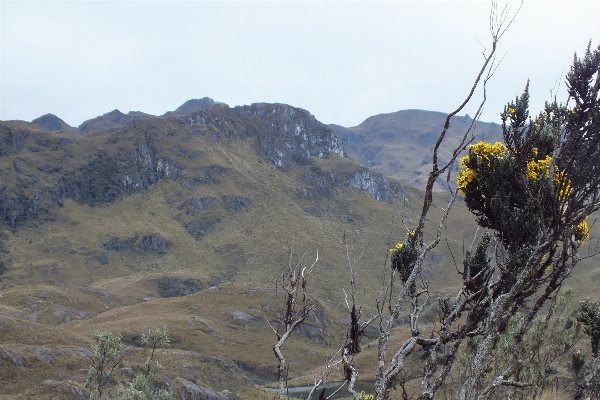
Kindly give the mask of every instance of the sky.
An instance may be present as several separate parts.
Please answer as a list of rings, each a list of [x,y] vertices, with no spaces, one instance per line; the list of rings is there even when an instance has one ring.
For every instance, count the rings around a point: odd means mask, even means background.
[[[209,97],[232,106],[262,102],[283,103],[306,109],[320,121],[349,127],[358,125],[369,116],[409,109],[450,112],[463,102],[483,61],[483,52],[491,50],[489,27],[490,1],[45,1],[0,1],[0,120],[20,119],[29,121],[47,113],[55,114],[72,126],[115,109],[161,115],[190,99]],[[498,43],[495,73],[488,85],[482,121],[497,122],[504,105],[521,93],[530,78],[530,109],[536,114],[555,92],[559,101],[566,101],[564,78],[576,53],[582,55],[591,39],[593,48],[600,43],[600,1],[526,1]],[[482,92],[477,90],[474,103],[459,113],[474,115]],[[521,3],[499,2],[499,11],[507,6],[512,17]]]

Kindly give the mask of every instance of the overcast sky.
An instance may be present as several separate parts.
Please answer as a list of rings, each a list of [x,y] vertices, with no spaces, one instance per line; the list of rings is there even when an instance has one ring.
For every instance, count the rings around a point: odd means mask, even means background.
[[[489,21],[490,1],[422,1],[268,1],[181,1],[0,1],[0,119],[31,120],[49,112],[55,114],[72,126],[115,109],[161,115],[188,100],[207,96],[232,106],[260,102],[281,102],[306,109],[323,122],[353,127],[372,115],[413,108],[449,112],[462,102],[483,59],[482,51],[490,48]],[[568,71],[575,51],[582,55],[590,39],[595,48],[600,40],[600,2],[527,1],[499,44],[498,55],[504,57],[489,87],[488,101],[481,120],[498,122],[503,105],[523,91],[527,78],[531,79],[531,108],[537,112],[548,98],[558,78]],[[475,105],[462,112],[474,115]],[[564,82],[557,98],[564,99]],[[520,3],[511,3],[514,14]]]

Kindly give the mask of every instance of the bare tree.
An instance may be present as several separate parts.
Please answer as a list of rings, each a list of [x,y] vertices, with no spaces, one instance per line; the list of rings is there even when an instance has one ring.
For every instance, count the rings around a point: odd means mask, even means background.
[[[375,389],[376,399],[386,399],[394,381],[403,370],[406,357],[412,353],[418,344],[431,353],[423,375],[421,399],[432,398],[444,381],[450,370],[454,356],[460,345],[460,340],[456,342],[446,354],[448,361],[438,372],[436,357],[440,349],[450,342],[446,336],[422,338],[418,322],[425,303],[429,298],[429,289],[426,281],[419,279],[425,258],[441,241],[443,228],[459,191],[451,181],[451,171],[460,153],[464,151],[473,138],[473,131],[477,123],[486,100],[486,85],[497,67],[495,60],[498,42],[512,21],[507,7],[499,16],[494,2],[490,16],[491,50],[484,54],[484,61],[468,94],[461,105],[447,116],[443,127],[434,146],[432,158],[432,169],[427,180],[422,210],[417,226],[408,233],[406,240],[394,255],[398,260],[392,273],[388,288],[383,287],[377,303],[379,312],[380,332]],[[439,151],[446,137],[450,124],[451,118],[461,112],[470,101],[478,87],[482,88],[483,98],[470,125],[457,146],[453,149],[451,157],[443,163],[439,156]],[[426,224],[433,200],[433,185],[444,173],[450,192],[450,198],[437,225],[435,237],[427,244],[424,235]],[[388,361],[388,347],[390,335],[400,316],[403,304],[409,298],[412,308],[409,323],[412,337],[402,343]],[[459,318],[461,305],[454,312],[449,314],[446,323],[450,325]],[[399,276],[403,283],[393,298],[395,274]],[[466,298],[456,303],[466,304]],[[386,318],[386,307],[390,314]],[[460,292],[457,299],[463,296]]]
[[[304,266],[302,262],[305,253],[296,264],[293,263],[293,246],[292,244],[287,268],[282,277],[281,286],[284,292],[285,300],[285,307],[279,319],[279,327],[275,328],[271,322],[267,319],[267,321],[277,337],[277,341],[273,348],[275,354],[279,362],[278,373],[279,398],[283,399],[285,395],[287,371],[287,367],[286,360],[281,350],[283,345],[293,331],[301,324],[302,324],[316,304],[314,299],[310,298],[307,291],[307,278],[313,270],[319,259],[318,250],[314,262],[309,266]]]

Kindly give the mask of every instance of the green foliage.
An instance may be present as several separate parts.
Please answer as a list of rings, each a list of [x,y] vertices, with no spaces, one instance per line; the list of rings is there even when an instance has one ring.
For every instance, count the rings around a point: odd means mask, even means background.
[[[109,331],[100,332],[96,331],[92,337],[93,342],[91,346],[92,360],[92,364],[89,368],[86,380],[86,387],[91,387],[90,399],[101,399],[104,387],[109,383],[113,372],[116,367],[121,364],[123,358],[121,354],[123,346],[121,336],[116,335]]]
[[[466,289],[473,293],[477,292],[483,289],[491,277],[492,271],[490,264],[490,259],[487,254],[487,250],[492,240],[492,235],[486,232],[477,246],[474,254],[467,254],[464,263],[464,274],[463,278],[465,282]]]
[[[580,303],[580,309],[576,319],[584,325],[583,331],[591,337],[591,344],[594,357],[600,356],[600,302],[592,302],[587,300]]]
[[[149,356],[149,360],[153,359],[155,351],[158,347],[164,348],[168,347],[171,342],[170,336],[165,326],[161,328],[157,328],[151,329],[146,333],[142,334],[141,339],[142,344],[150,348],[151,350],[151,355]]]
[[[586,362],[586,358],[585,354],[582,350],[578,349],[579,350],[573,352],[571,357],[571,361],[569,367],[573,375],[574,380],[576,385],[580,385],[579,384],[583,375],[584,369]]]
[[[459,187],[465,195],[466,206],[478,217],[479,226],[495,230],[505,246],[513,251],[532,244],[537,240],[540,220],[547,220],[553,213],[555,201],[548,199],[553,193],[548,186],[555,186],[560,192],[566,182],[557,175],[551,180],[549,170],[554,147],[554,136],[544,128],[544,120],[556,118],[549,108],[534,121],[528,120],[528,84],[523,94],[505,107],[502,117],[505,144],[498,143],[492,144],[482,142],[469,146],[469,154],[460,160],[460,169],[457,181]]]
[[[141,337],[142,344],[151,349],[151,353],[146,359],[145,363],[139,367],[140,372],[136,373],[132,381],[127,386],[119,385],[116,397],[121,400],[165,400],[172,399],[172,392],[158,387],[157,375],[164,369],[159,362],[154,360],[155,350],[160,347],[167,347],[171,341],[166,327],[151,329]],[[123,359],[122,352],[123,346],[121,336],[116,335],[109,331],[95,332],[92,337],[93,342],[91,346],[92,357],[92,365],[89,369],[86,381],[86,387],[92,387],[89,399],[101,399],[105,388],[110,382],[114,369],[121,364]]]
[[[416,238],[415,231],[407,232],[406,239],[402,242],[397,243],[395,247],[390,249],[390,252],[392,256],[391,263],[392,268],[398,271],[401,279],[404,284],[407,281],[415,265],[417,259],[418,253],[415,243]]]
[[[141,336],[141,343],[150,349],[151,353],[146,359],[145,363],[140,368],[141,371],[137,373],[132,381],[126,386],[119,385],[118,395],[125,400],[165,400],[173,398],[170,391],[160,388],[160,384],[157,379],[157,375],[162,372],[163,367],[158,361],[154,360],[155,352],[157,348],[167,348],[171,341],[167,328],[164,326],[161,328],[152,328]]]
[[[570,367],[570,363],[566,358],[581,336],[580,324],[574,324],[571,318],[573,290],[567,288],[557,298],[550,308],[549,317],[543,316],[537,317],[521,342],[517,346],[515,338],[518,335],[524,321],[523,315],[517,314],[510,320],[506,329],[499,339],[492,361],[488,366],[482,383],[487,383],[506,370],[511,361],[509,355],[517,351],[521,362],[514,374],[515,380],[532,383],[530,386],[519,388],[507,388],[499,394],[500,398],[529,399],[552,387],[561,365]],[[465,374],[481,341],[480,337],[475,336],[466,341],[457,355],[457,381],[462,381]]]

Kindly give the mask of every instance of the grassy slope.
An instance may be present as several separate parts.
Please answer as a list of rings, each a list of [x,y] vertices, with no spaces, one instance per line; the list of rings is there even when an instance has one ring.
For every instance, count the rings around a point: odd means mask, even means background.
[[[382,173],[386,176],[391,176],[407,183],[414,187],[424,188],[431,165],[431,155],[433,147],[445,122],[446,114],[421,110],[403,110],[394,113],[382,114],[370,117],[357,126],[350,128],[332,126],[344,141],[349,156],[361,163]],[[472,120],[463,116],[457,116],[452,119],[445,148],[440,151],[441,158],[448,160],[452,154],[448,151],[458,145],[458,140],[467,129]],[[475,142],[482,140],[491,141],[502,140],[501,125],[481,122],[475,126]]]

